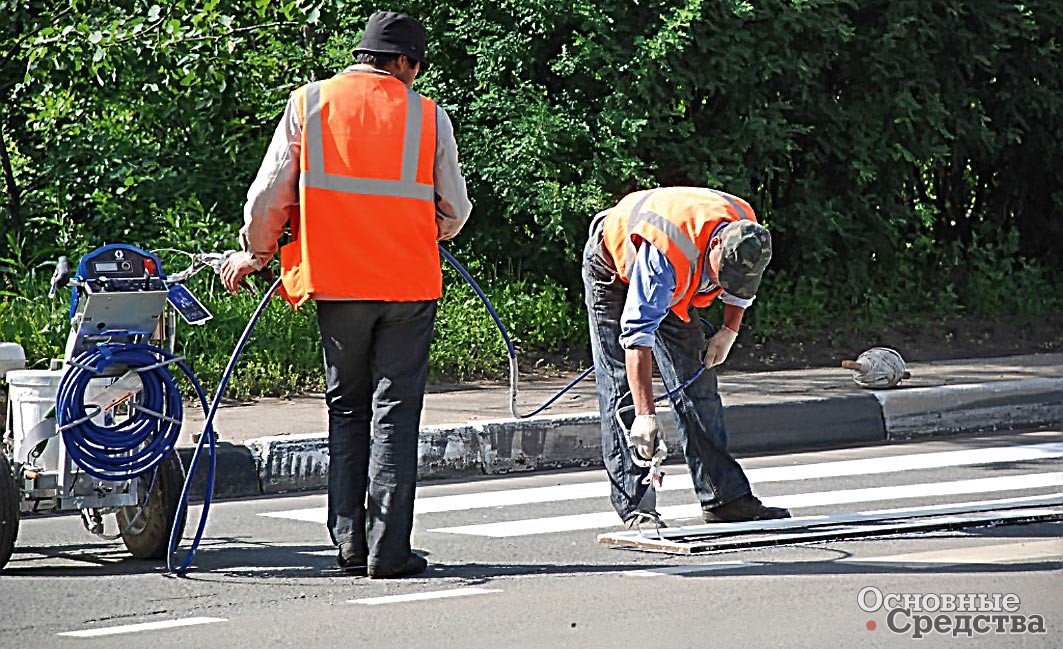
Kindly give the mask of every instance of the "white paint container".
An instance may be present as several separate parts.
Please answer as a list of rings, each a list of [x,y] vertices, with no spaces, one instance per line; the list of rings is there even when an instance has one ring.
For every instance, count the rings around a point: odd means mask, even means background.
[[[46,421],[45,416],[55,404],[58,387],[65,372],[60,370],[13,370],[7,372],[6,377],[9,387],[9,399],[12,416],[11,421],[14,444],[14,460],[19,463],[25,463],[28,455],[44,436],[51,436],[41,456],[33,461],[34,465],[46,470],[54,470],[59,468],[59,442],[55,435],[55,426],[54,417]]]
[[[20,370],[26,367],[26,358],[23,348],[18,343],[0,342],[0,377],[3,377],[8,371],[15,370]]]

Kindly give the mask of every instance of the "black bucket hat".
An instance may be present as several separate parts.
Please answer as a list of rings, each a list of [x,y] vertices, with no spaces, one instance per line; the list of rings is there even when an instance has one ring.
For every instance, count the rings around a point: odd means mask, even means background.
[[[370,17],[361,39],[353,53],[379,53],[404,55],[420,62],[422,71],[427,70],[429,65],[426,55],[426,39],[424,26],[418,20],[396,12],[380,11]]]

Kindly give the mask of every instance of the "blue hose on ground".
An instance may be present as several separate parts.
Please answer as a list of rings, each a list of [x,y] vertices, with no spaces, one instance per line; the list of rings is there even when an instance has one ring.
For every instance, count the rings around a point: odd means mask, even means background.
[[[279,277],[265,294],[247,325],[236,346],[222,375],[221,380],[209,409],[204,404],[206,415],[203,432],[190,462],[178,509],[178,515],[171,530],[167,555],[167,570],[180,575],[186,572],[201,541],[213,495],[216,470],[216,437],[212,424],[230,378],[257,322],[268,303],[281,284]],[[189,490],[205,442],[208,446],[209,466],[203,506],[198,527],[190,548],[182,563],[175,568],[173,558],[178,540],[180,513],[187,510]]]
[[[546,409],[564,394],[594,371],[593,366],[584,371],[553,396],[536,409],[526,414],[519,414],[516,407],[518,375],[517,368],[517,356],[515,348],[505,327],[487,296],[468,271],[441,245],[439,246],[440,253],[450,264],[468,283],[481,300],[501,333],[509,357],[510,373],[510,411],[514,418],[520,419],[532,417]],[[667,399],[672,399],[680,392],[685,389],[700,377],[706,369],[702,367],[683,383],[665,395],[655,398],[655,404]],[[715,333],[715,329],[706,319],[701,318],[702,323]]]

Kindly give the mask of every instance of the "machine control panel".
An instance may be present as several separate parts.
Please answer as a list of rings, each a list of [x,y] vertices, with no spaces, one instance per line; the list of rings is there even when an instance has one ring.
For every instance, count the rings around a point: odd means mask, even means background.
[[[105,246],[82,258],[78,271],[81,279],[91,286],[93,292],[123,292],[145,290],[165,290],[166,286],[162,279],[157,258],[131,246]]]

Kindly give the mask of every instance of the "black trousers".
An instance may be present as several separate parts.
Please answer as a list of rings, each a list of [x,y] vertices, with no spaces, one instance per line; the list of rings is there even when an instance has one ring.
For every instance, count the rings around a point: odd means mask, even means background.
[[[418,433],[428,369],[428,354],[434,330],[437,302],[317,301],[317,313],[324,355],[329,431],[328,526],[334,544],[349,542],[368,547],[370,565],[393,567],[409,558],[418,460]]]

